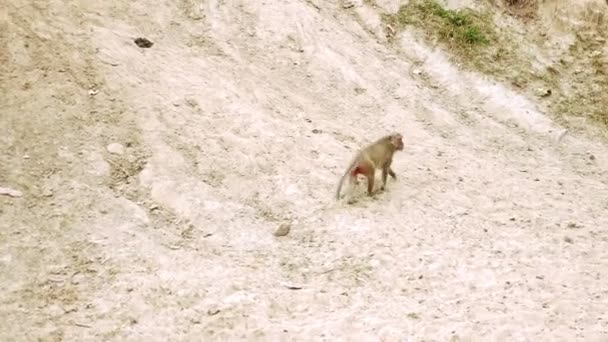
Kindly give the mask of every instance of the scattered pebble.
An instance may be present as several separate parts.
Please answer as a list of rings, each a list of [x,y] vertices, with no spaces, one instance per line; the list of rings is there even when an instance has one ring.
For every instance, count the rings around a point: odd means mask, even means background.
[[[134,40],[134,42],[138,47],[143,48],[148,48],[152,47],[154,43],[147,39],[148,38],[139,37]]]
[[[285,283],[282,285],[288,289],[293,290],[299,290],[303,288],[302,286],[293,284]]]
[[[53,195],[53,191],[50,189],[46,189],[42,192],[42,196],[45,197],[52,197]]]
[[[287,223],[283,223],[277,228],[273,234],[278,237],[282,236],[286,236],[290,231],[291,226]]]
[[[396,32],[394,28],[390,25],[386,25],[387,32],[386,36],[389,37],[395,36]]]
[[[342,6],[344,9],[348,9],[354,7],[354,3],[350,1],[346,0],[346,2],[345,0]]]
[[[108,153],[109,152],[113,154],[121,155],[124,154],[124,148],[121,144],[117,143],[112,143],[107,146]]]
[[[99,92],[99,90],[95,89],[90,89],[88,92],[89,95],[92,96],[97,95]]]
[[[572,237],[571,239],[570,237],[566,236],[565,238],[564,236],[564,241],[567,243],[573,243]]]
[[[322,130],[317,129],[313,129],[312,132],[312,133],[317,134],[323,133],[322,132]]]
[[[208,308],[207,313],[210,317],[211,316],[218,314],[220,311],[220,309],[216,307],[213,307],[209,309]]]
[[[571,222],[569,224],[568,222],[567,228],[572,229],[582,228],[583,227],[577,224],[578,223]]]
[[[537,96],[540,97],[547,97],[551,95],[552,93],[551,89],[538,89],[536,93]]]
[[[23,193],[21,191],[9,188],[4,187],[0,187],[0,195],[6,195],[10,197],[22,197],[23,195]]]

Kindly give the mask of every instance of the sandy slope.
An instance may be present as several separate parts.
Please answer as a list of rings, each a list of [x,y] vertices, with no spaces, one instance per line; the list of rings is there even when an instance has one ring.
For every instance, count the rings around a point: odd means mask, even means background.
[[[4,17],[0,122],[0,185],[23,191],[23,198],[0,196],[0,339],[5,341],[54,340],[167,340],[488,341],[608,341],[608,198],[606,145],[580,137],[565,134],[526,99],[494,83],[460,71],[439,52],[432,50],[406,32],[396,46],[387,46],[376,10],[355,1],[352,9],[332,1],[121,1],[113,2],[8,0]],[[333,201],[336,183],[357,147],[393,130],[405,134],[407,147],[393,162],[400,179],[389,184],[387,193],[349,205]],[[280,239],[271,234],[279,224],[293,219],[291,234]],[[150,49],[139,49],[132,41],[142,35],[155,42]],[[119,142],[126,148],[123,155],[108,153],[106,145]],[[382,1],[386,8],[395,8],[396,2]]]

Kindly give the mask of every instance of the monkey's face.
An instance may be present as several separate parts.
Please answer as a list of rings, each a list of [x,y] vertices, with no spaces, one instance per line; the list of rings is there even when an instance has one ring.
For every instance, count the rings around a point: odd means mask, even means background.
[[[404,149],[404,145],[402,135],[400,134],[394,134],[391,139],[392,143],[395,147],[395,149],[400,151]]]

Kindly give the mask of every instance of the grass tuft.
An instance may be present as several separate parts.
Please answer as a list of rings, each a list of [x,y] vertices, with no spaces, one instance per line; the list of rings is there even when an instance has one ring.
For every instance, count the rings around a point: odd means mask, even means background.
[[[452,47],[463,51],[468,51],[473,48],[489,44],[495,35],[492,29],[491,22],[486,17],[468,9],[456,10],[451,10],[443,8],[440,4],[433,0],[412,0],[407,5],[401,6],[398,12],[394,15],[385,16],[385,19],[394,25],[400,27],[408,25],[412,25],[420,27],[426,26],[426,32],[438,38]]]
[[[608,84],[608,58],[603,48],[608,27],[605,11],[590,6],[584,14],[584,26],[579,28],[576,39],[570,50],[572,61],[555,63],[540,71],[531,64],[536,58],[521,42],[516,42],[510,32],[497,29],[490,12],[478,12],[471,9],[450,10],[445,8],[435,0],[411,0],[406,4],[401,6],[396,14],[384,15],[383,20],[395,29],[401,30],[408,26],[412,26],[424,33],[428,41],[436,41],[462,65],[466,68],[478,71],[510,83],[514,86],[533,94],[537,89],[551,89],[552,95],[544,99],[549,109],[556,112],[558,119],[570,117],[582,117],[589,118],[608,129]],[[537,2],[533,0],[507,0],[507,5],[535,10],[530,15],[534,15]]]

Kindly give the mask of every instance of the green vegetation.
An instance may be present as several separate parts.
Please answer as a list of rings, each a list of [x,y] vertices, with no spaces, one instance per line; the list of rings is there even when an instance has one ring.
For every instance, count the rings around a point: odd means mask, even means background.
[[[435,0],[411,0],[405,5],[401,6],[397,13],[383,16],[384,21],[397,31],[407,26],[411,26],[423,32],[430,43],[436,41],[459,63],[466,68],[482,72],[532,93],[539,89],[550,89],[552,94],[543,100],[550,109],[559,115],[557,119],[567,118],[572,116],[587,117],[608,127],[608,83],[608,66],[605,66],[602,45],[604,41],[601,37],[608,28],[602,12],[594,12],[594,16],[589,22],[586,36],[579,34],[571,50],[572,60],[559,62],[540,71],[531,64],[536,58],[526,44],[534,44],[534,30],[531,31],[531,41],[516,42],[509,31],[499,29],[495,24],[490,12],[478,12],[471,9],[450,10],[445,8]]]
[[[480,14],[470,10],[452,10],[444,9],[440,4],[433,0],[412,0],[406,5],[402,6],[396,14],[387,16],[384,19],[397,28],[407,25],[412,25],[417,27],[424,28],[426,33],[432,38],[436,38],[452,50],[456,51],[463,56],[467,56],[477,52],[481,49],[485,48],[494,40],[496,35],[493,28],[491,18]]]
[[[469,9],[450,10],[443,8],[436,0],[411,0],[408,4],[401,6],[398,12],[393,15],[385,15],[383,19],[395,29],[402,29],[406,26],[411,25],[423,31],[429,40],[438,42],[457,59],[457,61],[467,67],[501,78],[507,79],[521,88],[527,84],[526,70],[530,70],[530,63],[515,52],[516,44],[504,36],[500,35],[489,13],[482,13]]]

